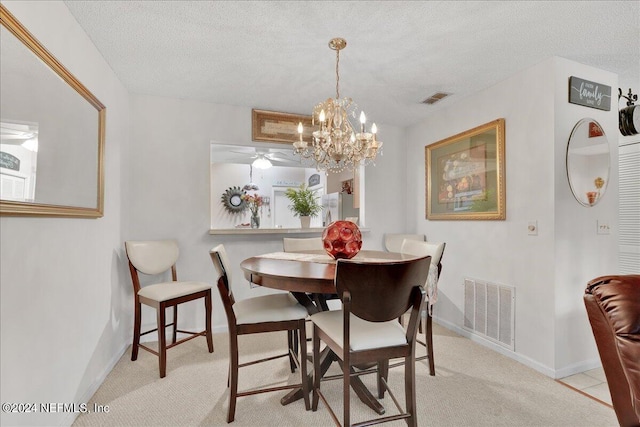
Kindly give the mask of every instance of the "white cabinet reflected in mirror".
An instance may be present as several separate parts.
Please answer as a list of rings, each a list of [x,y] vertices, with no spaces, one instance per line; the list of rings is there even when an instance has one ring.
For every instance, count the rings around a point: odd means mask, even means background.
[[[263,204],[257,208],[260,219],[260,229],[297,229],[301,227],[300,219],[294,216],[289,207],[290,203],[285,194],[287,188],[299,186],[304,183],[316,192],[319,203],[326,194],[341,191],[342,181],[348,178],[353,178],[353,172],[346,171],[342,174],[327,174],[318,171],[313,167],[302,165],[288,144],[232,145],[212,141],[210,151],[211,230],[217,230],[251,228],[251,213],[248,206],[241,206],[233,203],[233,196],[239,192],[262,197]],[[323,210],[318,216],[311,219],[310,228],[324,228],[327,213]]]
[[[583,118],[574,126],[568,143],[566,163],[568,179],[573,195],[580,204],[588,207],[596,205],[604,195],[608,185],[610,166],[610,147],[606,134],[598,122],[591,118]]]

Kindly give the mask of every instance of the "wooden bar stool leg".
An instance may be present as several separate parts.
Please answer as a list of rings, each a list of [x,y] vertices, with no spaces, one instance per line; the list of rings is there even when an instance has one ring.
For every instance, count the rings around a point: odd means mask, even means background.
[[[178,306],[177,304],[173,306],[173,328],[172,339],[172,343],[175,343],[177,338],[177,334],[178,314]]]
[[[433,349],[433,341],[432,332],[433,328],[432,323],[432,316],[427,313],[426,324],[425,341],[427,345],[427,351],[429,363],[430,376],[435,376],[435,369]]]
[[[157,317],[158,339],[158,345],[159,367],[160,377],[163,378],[166,376],[166,350],[165,311],[166,307],[162,302],[157,309]]]
[[[227,420],[228,423],[233,422],[235,418],[235,414],[237,395],[238,382],[239,360],[238,345],[237,336],[234,335],[231,340],[230,357],[230,391],[229,406]]]
[[[412,353],[410,356],[405,357],[405,389],[406,409],[406,413],[411,414],[410,418],[406,419],[407,425],[410,427],[417,427],[417,418],[415,413],[416,407],[415,371],[415,357]]]
[[[214,349],[212,333],[212,303],[211,292],[210,290],[205,298],[205,312],[206,317],[205,321],[206,327],[206,334],[208,349],[210,353],[214,353]]]
[[[295,342],[294,344],[295,338],[294,340],[295,331],[289,330],[287,332],[288,343],[289,355],[289,360],[291,373],[295,372],[296,367],[292,352],[295,351]]]
[[[347,349],[344,353],[344,358],[342,366],[343,374],[343,409],[344,419],[343,426],[350,426],[350,400],[351,378],[351,369],[349,353]]]
[[[388,379],[389,363],[389,359],[383,360],[378,362],[377,384],[378,392],[378,398],[383,400],[385,393],[386,389],[383,383],[382,379],[386,380]]]
[[[312,407],[312,411],[316,412],[318,407],[319,397],[318,391],[320,388],[320,380],[322,375],[320,363],[320,353],[319,349],[320,345],[320,340],[315,326],[314,324],[313,343],[313,364],[314,368],[313,381],[313,390]]]
[[[133,339],[131,360],[133,361],[137,360],[139,347],[141,329],[141,305],[137,297],[136,298],[134,310],[134,330]]]
[[[302,319],[299,323],[299,331],[300,353],[299,353],[302,388],[304,396],[305,405],[305,409],[308,411],[310,409],[309,386],[309,382],[307,378],[307,356],[306,333],[306,321]]]

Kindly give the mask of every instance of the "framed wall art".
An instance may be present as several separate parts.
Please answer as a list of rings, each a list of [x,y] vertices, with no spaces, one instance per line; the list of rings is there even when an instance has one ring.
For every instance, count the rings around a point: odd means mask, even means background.
[[[505,121],[501,118],[429,145],[425,147],[426,197],[426,218],[430,220],[504,220],[506,216],[505,183]]]
[[[303,140],[310,142],[312,134],[312,117],[310,116],[252,109],[252,140],[257,141],[281,143],[293,143],[299,139],[298,124],[301,122],[303,126]]]

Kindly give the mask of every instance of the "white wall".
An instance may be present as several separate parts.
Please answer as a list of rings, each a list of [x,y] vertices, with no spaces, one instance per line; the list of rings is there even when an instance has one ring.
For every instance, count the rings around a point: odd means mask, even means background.
[[[617,271],[615,237],[595,235],[595,217],[599,215],[615,227],[617,200],[617,168],[612,164],[610,186],[603,200],[595,208],[585,208],[578,204],[570,193],[565,166],[566,145],[573,125],[583,116],[595,117],[611,137],[612,161],[618,157],[615,151],[617,111],[603,112],[567,103],[568,80],[571,75],[617,87],[615,75],[558,58],[551,58],[485,90],[478,92],[459,103],[435,113],[423,122],[408,129],[407,169],[410,209],[409,229],[427,235],[428,240],[447,242],[435,314],[438,321],[462,333],[464,301],[462,284],[465,277],[516,286],[515,353],[493,347],[550,376],[561,376],[568,370],[595,363],[597,357],[584,310],[582,295],[587,281],[596,276]],[[506,221],[429,221],[425,219],[424,146],[501,117],[506,119]],[[528,236],[526,226],[531,219],[538,222],[538,236]]]
[[[87,401],[126,348],[131,330],[131,301],[123,286],[127,279],[121,252],[121,147],[129,145],[130,116],[128,94],[62,2],[2,2],[42,43],[45,47],[107,107],[106,135],[105,206],[104,217],[99,219],[73,219],[6,217],[0,218],[1,239],[0,262],[1,394],[1,402],[49,402],[70,403]],[[12,414],[2,412],[1,425],[53,425],[70,424],[74,417],[71,413]]]
[[[253,255],[282,250],[282,235],[256,235],[228,236],[210,235],[209,141],[245,145],[251,142],[251,108],[217,105],[194,101],[137,95],[132,97],[133,143],[124,148],[126,162],[123,180],[125,184],[124,239],[150,239],[172,237],[177,239],[181,247],[181,258],[178,263],[178,276],[184,279],[205,281],[214,284],[214,269],[207,251],[222,242],[229,253],[236,300],[268,292],[259,288],[250,289],[238,265],[243,259]],[[372,231],[363,235],[363,246],[369,249],[382,249],[382,235],[386,232],[405,230],[404,215],[405,192],[404,187],[404,141],[402,129],[382,124],[378,135],[385,141],[385,153],[376,167],[367,167],[365,174],[367,225]],[[203,323],[203,308],[198,305],[191,310],[184,309],[181,318],[187,326],[200,327]],[[214,327],[218,330],[225,329],[226,321],[220,300],[216,295],[214,299]],[[143,324],[150,326],[156,321],[153,312],[147,310],[143,315]],[[389,206],[387,210],[378,207]]]
[[[555,248],[556,257],[554,282],[555,288],[555,356],[554,367],[559,377],[599,365],[600,361],[582,299],[587,282],[599,276],[618,273],[618,140],[617,75],[560,58],[553,61],[556,92],[554,109],[555,135]],[[594,207],[582,207],[572,195],[566,174],[566,143],[573,127],[579,120],[586,117],[592,118],[599,122],[607,136],[611,152],[609,180],[606,192]],[[567,87],[570,75],[610,86],[612,94],[611,111],[604,111],[567,103],[567,93],[562,90]],[[610,235],[597,235],[597,220],[606,221],[612,230]]]

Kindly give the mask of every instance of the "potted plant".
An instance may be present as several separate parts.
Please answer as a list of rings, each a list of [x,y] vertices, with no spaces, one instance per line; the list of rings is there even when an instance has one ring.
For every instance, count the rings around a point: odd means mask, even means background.
[[[316,196],[316,191],[309,189],[303,182],[297,189],[293,188],[288,188],[285,193],[286,196],[291,203],[288,207],[294,214],[294,216],[299,216],[301,221],[301,228],[309,228],[311,217],[316,217],[321,212],[322,208],[321,204],[318,201],[318,196]]]

